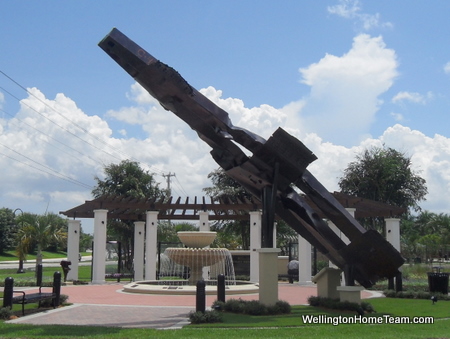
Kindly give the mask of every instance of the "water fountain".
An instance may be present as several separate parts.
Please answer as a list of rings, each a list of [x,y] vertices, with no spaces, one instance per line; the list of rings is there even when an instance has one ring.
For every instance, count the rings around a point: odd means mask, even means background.
[[[217,278],[220,273],[225,276],[226,293],[233,294],[254,293],[258,292],[258,285],[252,283],[241,281],[236,281],[231,253],[228,249],[222,248],[209,248],[209,246],[214,240],[216,236],[216,232],[204,231],[194,231],[192,232],[177,232],[180,241],[187,247],[183,248],[167,248],[161,258],[162,258],[160,267],[159,280],[151,281],[142,281],[134,282],[124,286],[124,292],[159,294],[195,294],[197,281],[204,280],[206,284],[206,294],[212,294],[216,293]]]
[[[167,248],[164,253],[171,260],[166,261],[167,265],[161,265],[160,277],[169,276],[180,276],[180,267],[182,267],[182,275],[187,267],[189,273],[188,285],[194,285],[200,280],[204,280],[213,285],[219,274],[223,274],[227,285],[231,285],[235,284],[235,280],[234,269],[231,254],[227,249],[221,248],[207,248],[214,240],[217,232],[203,231],[201,232],[178,232],[178,236],[181,241],[188,248]]]

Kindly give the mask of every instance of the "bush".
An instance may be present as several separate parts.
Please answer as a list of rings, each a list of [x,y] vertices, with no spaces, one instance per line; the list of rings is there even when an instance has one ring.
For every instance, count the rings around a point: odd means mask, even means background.
[[[200,311],[196,312],[193,311],[189,313],[189,318],[192,324],[211,323],[222,322],[222,315],[218,312],[214,310],[210,311],[209,310],[204,312],[205,313],[201,312]]]
[[[268,314],[268,310],[266,306],[258,301],[254,300],[243,303],[244,309],[244,313],[251,315],[259,316],[260,315],[264,315]]]
[[[0,308],[0,319],[7,320],[11,317],[13,313],[12,312],[9,307],[4,307]]]
[[[439,300],[446,300],[446,301],[450,300],[450,296],[445,294],[432,292],[432,293],[428,292],[418,291],[419,292],[407,291],[403,291],[397,292],[393,290],[387,290],[383,291],[384,295],[389,298],[398,298],[419,299],[431,299],[432,296],[436,296]]]
[[[42,300],[40,304],[41,307],[52,307],[52,299],[45,299],[47,300]],[[68,295],[62,294],[60,296],[60,303],[61,305],[66,303],[69,297]]]
[[[307,299],[310,306],[319,307],[344,311],[355,311],[359,313],[364,312],[371,313],[375,311],[370,303],[366,302],[362,302],[361,304],[344,301],[341,302],[339,299],[328,298],[315,296],[311,296]]]
[[[216,300],[215,300],[212,305],[212,309],[216,310],[217,311],[224,311],[225,307],[225,302],[220,301]]]
[[[244,301],[241,299],[230,299],[226,301],[224,307],[224,311],[235,313],[244,313]]]
[[[289,303],[285,301],[280,300],[276,302],[274,306],[269,306],[268,309],[269,314],[273,315],[276,314],[290,314],[291,312],[291,307]]]
[[[255,300],[247,301],[240,299],[230,299],[224,303],[224,302],[215,301],[212,306],[212,308],[218,311],[224,311],[234,313],[239,313],[253,315],[266,315],[289,314],[291,311],[291,306],[285,301],[278,301],[273,305],[267,306]]]

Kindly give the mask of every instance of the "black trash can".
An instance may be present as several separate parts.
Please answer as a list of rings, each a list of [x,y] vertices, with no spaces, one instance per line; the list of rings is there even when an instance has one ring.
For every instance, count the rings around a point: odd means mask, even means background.
[[[428,279],[429,291],[432,292],[438,292],[444,294],[448,294],[449,280],[449,273],[444,273],[428,272]]]

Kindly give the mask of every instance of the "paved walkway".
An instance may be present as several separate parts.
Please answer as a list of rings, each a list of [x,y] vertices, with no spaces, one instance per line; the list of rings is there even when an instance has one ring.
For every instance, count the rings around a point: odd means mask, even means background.
[[[22,323],[40,325],[48,324],[75,325],[150,328],[164,329],[171,328],[179,328],[189,323],[187,317],[189,312],[195,310],[196,302],[196,296],[180,296],[122,293],[122,284],[114,284],[93,285],[63,286],[61,293],[70,296],[68,301],[74,305],[43,312],[8,321],[8,323]],[[295,284],[279,283],[279,299],[286,301],[293,305],[307,304],[307,298],[317,293],[316,286],[300,286]],[[228,298],[241,298],[245,300],[258,300],[258,294],[248,294],[250,295],[232,296]],[[362,297],[366,299],[380,294],[363,290]],[[206,306],[211,306],[217,296],[206,296]]]

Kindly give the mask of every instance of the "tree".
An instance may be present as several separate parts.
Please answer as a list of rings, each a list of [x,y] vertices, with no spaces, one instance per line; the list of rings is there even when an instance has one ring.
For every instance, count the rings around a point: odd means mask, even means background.
[[[208,178],[211,179],[213,186],[202,189],[209,196],[216,199],[222,199],[237,202],[239,197],[240,200],[245,199],[252,200],[252,195],[246,191],[241,185],[227,175],[226,174],[223,169],[219,168],[208,174]],[[242,249],[249,249],[250,245],[250,229],[247,221],[239,220],[234,221],[218,221],[213,226],[214,230],[231,234],[233,234],[240,237]],[[232,243],[231,238],[226,241]]]
[[[115,195],[124,197],[143,198],[162,198],[165,192],[159,188],[159,184],[154,179],[154,174],[148,172],[140,168],[139,163],[133,161],[125,160],[118,164],[110,164],[104,168],[105,178],[101,180],[99,177],[95,177],[97,184],[92,191],[94,198],[98,198],[104,195]],[[133,226],[133,222],[127,220],[118,219],[114,220],[108,220],[108,236],[110,240],[121,241],[123,253],[123,258],[127,268],[131,269],[132,263],[132,257],[134,246],[133,241],[134,237]]]
[[[185,231],[198,231],[198,227],[191,223],[187,222],[174,223],[167,221],[159,221],[157,227],[157,237],[159,242],[176,243],[180,242],[176,232]]]
[[[223,169],[219,168],[210,173],[208,177],[212,182],[214,186],[202,189],[206,194],[214,198],[228,200],[234,202],[238,202],[238,198],[241,200],[252,200],[253,196],[249,193],[238,183],[227,175]],[[213,245],[221,246],[232,249],[238,249],[236,238],[240,238],[241,246],[242,249],[249,249],[250,245],[250,228],[247,220],[238,220],[236,221],[220,221],[212,225],[212,229],[218,232],[218,236]],[[289,242],[296,240],[296,232],[283,221],[281,219],[277,224],[277,244],[284,252],[288,247]]]
[[[12,210],[7,208],[2,208],[0,211],[0,253],[3,253],[7,249],[14,245],[13,237],[14,239],[14,229],[15,225],[14,218],[14,214]]]
[[[159,189],[159,185],[154,179],[154,175],[140,168],[139,163],[133,161],[125,160],[118,164],[110,164],[104,168],[105,178],[103,180],[96,176],[95,178],[97,184],[92,191],[93,196],[97,198],[104,195],[110,194],[127,197],[141,198],[162,197],[164,192],[163,190]]]
[[[40,215],[28,213],[24,213],[17,217],[16,221],[20,226],[19,230],[17,233],[17,244],[16,251],[20,259],[25,259],[27,254],[35,247],[37,251],[36,262],[36,266],[42,263],[42,250],[55,243],[62,245],[67,243],[67,221],[54,213],[47,213],[44,215]]]
[[[213,198],[224,198],[235,202],[238,200],[235,198],[244,199],[252,199],[252,195],[245,190],[242,186],[233,179],[226,174],[223,169],[219,168],[208,174],[208,178],[212,181],[213,186],[211,187],[203,188],[203,191],[209,196]]]
[[[341,192],[347,194],[382,202],[416,211],[420,211],[419,202],[425,199],[427,192],[426,181],[411,169],[411,159],[404,154],[391,148],[381,147],[374,147],[365,150],[360,154],[356,156],[356,161],[350,163],[344,171],[344,175],[339,181],[339,185]]]

